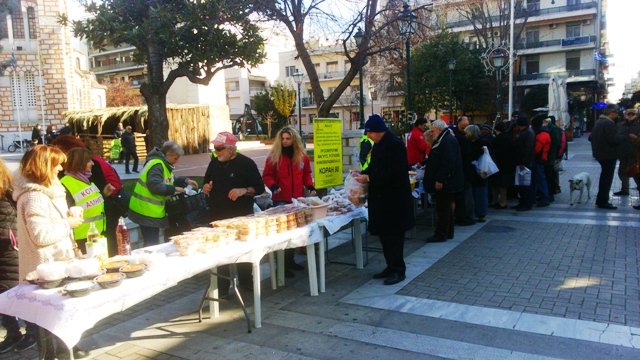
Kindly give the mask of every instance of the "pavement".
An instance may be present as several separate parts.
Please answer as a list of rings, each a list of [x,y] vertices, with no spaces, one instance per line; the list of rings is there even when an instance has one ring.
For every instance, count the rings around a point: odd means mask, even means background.
[[[263,327],[248,333],[240,308],[236,303],[221,303],[221,317],[197,322],[197,306],[207,281],[207,274],[200,274],[138,305],[103,320],[84,335],[80,345],[96,359],[399,359],[640,359],[640,254],[638,249],[640,222],[640,212],[630,207],[639,201],[636,189],[629,197],[610,197],[618,210],[597,209],[594,204],[600,168],[592,158],[589,144],[584,136],[569,143],[569,160],[565,161],[561,179],[562,192],[551,206],[524,212],[509,210],[491,210],[485,223],[455,228],[455,238],[446,242],[425,244],[424,240],[434,231],[429,225],[430,208],[421,216],[419,224],[406,243],[407,279],[398,285],[386,286],[370,277],[384,267],[384,260],[379,252],[368,252],[368,265],[361,271],[350,265],[327,263],[327,292],[310,297],[306,274],[300,272],[283,287],[271,291],[268,279],[262,285]],[[590,172],[593,184],[590,201],[569,206],[568,179],[582,171]],[[350,231],[329,238],[331,261],[354,261]],[[183,157],[185,170],[206,166],[208,159]],[[0,359],[34,359],[36,352],[1,354]],[[252,313],[251,294],[243,293]],[[369,235],[369,246],[378,246],[375,237]],[[619,190],[619,181],[616,177],[611,192]],[[305,263],[305,255],[297,254],[297,262]]]

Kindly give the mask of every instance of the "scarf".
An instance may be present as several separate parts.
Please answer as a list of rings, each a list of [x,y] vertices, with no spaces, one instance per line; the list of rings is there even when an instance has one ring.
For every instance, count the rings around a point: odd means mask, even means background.
[[[91,182],[88,178],[92,175],[91,172],[73,172],[65,171],[65,175],[67,175],[71,176],[88,184],[92,183]]]
[[[290,147],[282,147],[282,154],[290,158],[292,158],[294,153],[294,150],[293,146],[288,146]]]

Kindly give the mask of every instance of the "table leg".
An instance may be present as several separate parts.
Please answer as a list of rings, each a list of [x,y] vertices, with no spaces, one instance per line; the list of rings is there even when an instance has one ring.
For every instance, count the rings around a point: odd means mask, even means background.
[[[360,219],[354,219],[352,221],[354,228],[354,241],[356,261],[356,269],[364,269],[363,254],[362,230],[361,227],[362,225]]]
[[[318,265],[319,271],[319,291],[323,293],[325,292],[325,265],[326,267],[325,258],[325,243],[324,239],[318,243],[318,250],[319,258],[318,256],[319,267]]]
[[[210,283],[208,297],[216,299],[219,299],[218,279],[217,275],[217,268],[213,268],[210,272]],[[210,318],[215,318],[219,317],[219,302],[210,300],[209,303],[210,314]]]
[[[273,252],[272,252],[268,254],[268,258],[270,270],[270,278],[272,290],[276,290],[277,288],[277,284],[276,273],[277,275],[275,257]]]
[[[261,328],[261,303],[260,272],[260,264],[259,260],[253,263],[253,281],[254,303],[254,316],[255,318],[254,322],[256,328]]]
[[[318,283],[316,262],[315,253],[315,248],[314,244],[308,244],[307,247],[307,260],[309,280],[310,292],[310,296],[318,296]]]
[[[277,256],[277,285],[279,286],[283,286],[285,285],[284,262],[284,250],[280,250],[276,252]]]

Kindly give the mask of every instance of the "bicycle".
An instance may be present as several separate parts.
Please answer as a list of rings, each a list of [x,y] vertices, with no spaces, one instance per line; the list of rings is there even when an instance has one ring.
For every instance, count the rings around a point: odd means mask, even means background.
[[[8,151],[12,153],[19,149],[22,149],[27,150],[34,146],[34,143],[29,139],[24,139],[20,140],[20,136],[16,134],[13,139],[12,143],[8,146]]]

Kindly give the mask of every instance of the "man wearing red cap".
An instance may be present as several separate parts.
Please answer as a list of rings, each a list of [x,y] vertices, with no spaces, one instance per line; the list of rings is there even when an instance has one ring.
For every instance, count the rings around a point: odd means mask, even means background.
[[[253,213],[254,195],[263,193],[265,189],[262,177],[255,162],[248,157],[237,152],[237,137],[230,132],[220,132],[212,142],[216,156],[212,158],[204,176],[203,185],[203,192],[208,196],[209,214],[209,221],[219,220],[248,215]],[[240,284],[244,287],[251,287],[252,282],[250,276],[251,266],[238,266]],[[228,281],[223,278],[219,278],[221,292],[228,291]],[[226,269],[218,269],[224,275]]]

